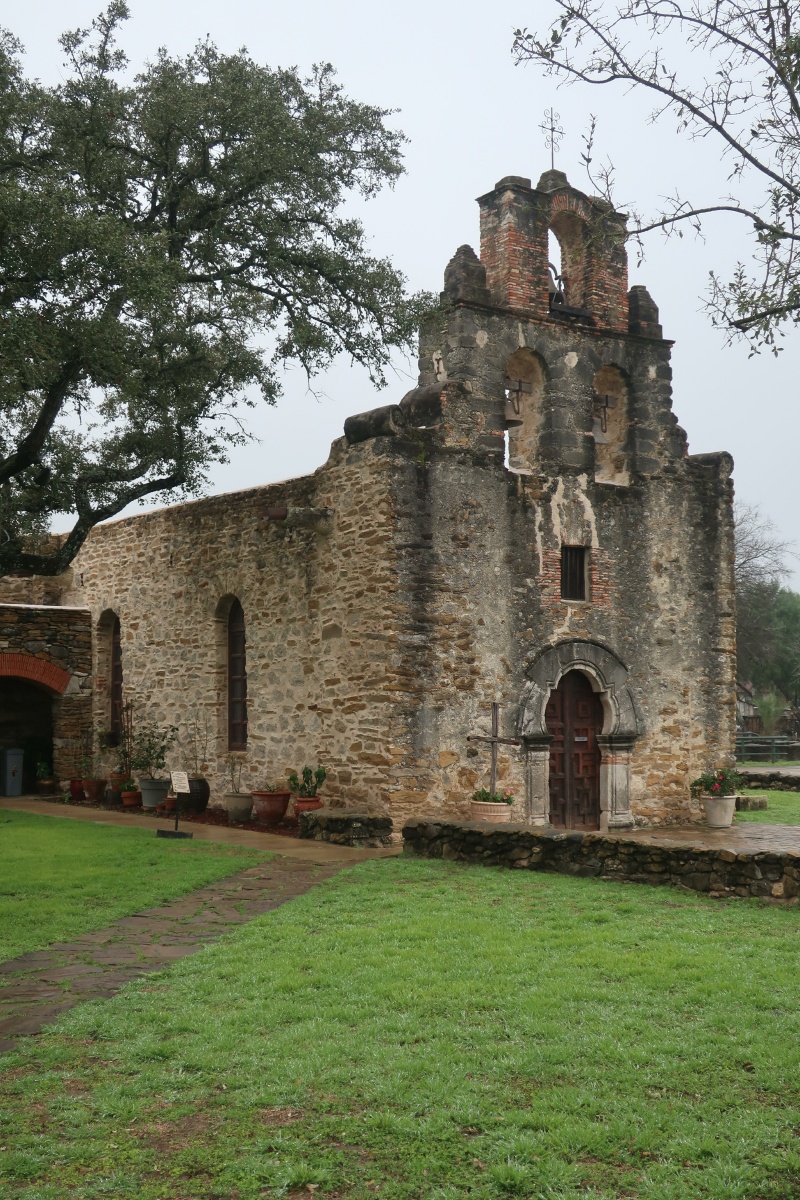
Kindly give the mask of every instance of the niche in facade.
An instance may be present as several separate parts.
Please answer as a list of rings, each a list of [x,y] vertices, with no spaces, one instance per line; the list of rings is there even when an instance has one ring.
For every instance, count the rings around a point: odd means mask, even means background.
[[[521,472],[532,471],[536,462],[541,425],[542,407],[545,385],[545,373],[542,361],[535,353],[525,347],[514,352],[508,360],[505,382],[505,422],[508,433],[508,464],[510,469]]]
[[[593,434],[595,442],[595,481],[626,487],[630,481],[627,454],[629,419],[628,409],[629,405],[628,388],[624,377],[618,367],[606,366],[596,372],[593,382]]]

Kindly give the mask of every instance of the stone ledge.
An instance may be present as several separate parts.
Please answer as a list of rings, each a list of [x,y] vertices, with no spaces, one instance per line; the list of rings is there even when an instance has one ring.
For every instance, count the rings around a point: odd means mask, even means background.
[[[299,836],[302,838],[361,848],[378,848],[392,845],[393,818],[386,816],[378,816],[336,809],[319,809],[299,814]]]
[[[626,840],[624,836],[539,829],[524,825],[493,826],[488,823],[417,819],[406,822],[402,832],[405,854],[517,869],[541,870],[610,880],[681,886],[716,897],[755,897],[795,904],[800,893],[800,861],[796,852],[788,849],[785,853],[751,849],[734,850],[705,846],[661,845],[639,840]]]

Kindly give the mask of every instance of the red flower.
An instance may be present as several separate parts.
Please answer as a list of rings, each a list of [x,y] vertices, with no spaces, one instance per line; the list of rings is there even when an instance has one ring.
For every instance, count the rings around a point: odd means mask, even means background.
[[[719,783],[715,783],[712,788],[712,791],[719,791],[720,789],[720,785]]]

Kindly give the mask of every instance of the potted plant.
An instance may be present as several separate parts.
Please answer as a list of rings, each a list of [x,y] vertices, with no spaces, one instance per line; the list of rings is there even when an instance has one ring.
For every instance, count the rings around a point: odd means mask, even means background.
[[[302,768],[301,778],[296,771],[289,774],[288,781],[290,790],[295,797],[293,810],[296,818],[302,812],[315,810],[322,807],[322,803],[317,796],[318,789],[322,786],[327,776],[326,768],[319,766],[313,770],[307,765]]]
[[[511,807],[514,801],[514,792],[505,789],[492,791],[486,788],[482,788],[475,791],[471,798],[471,819],[485,821],[493,823],[509,823],[511,819]]]
[[[120,793],[123,806],[131,808],[142,806],[142,791],[137,789],[136,783],[133,779],[121,780]]]
[[[36,780],[36,789],[38,794],[43,795],[49,795],[54,794],[58,786],[58,782],[54,779],[52,769],[49,763],[44,760],[37,762],[35,770]]]
[[[280,783],[267,783],[260,790],[249,793],[253,798],[253,807],[258,821],[263,821],[265,825],[277,825],[286,815],[292,795],[288,788],[281,788]]]
[[[116,770],[109,773],[109,783],[112,801],[119,804],[123,787],[131,779],[131,760],[133,745],[133,705],[131,701],[127,701],[122,705],[121,716],[121,731],[115,738],[113,744],[118,750],[118,760]]]
[[[177,729],[173,726],[162,727],[152,720],[145,720],[138,725],[133,734],[131,753],[131,769],[138,773],[139,788],[142,794],[142,804],[145,809],[154,810],[166,797],[170,784],[169,778],[157,777],[156,772],[165,770],[167,753],[177,737]]]
[[[99,777],[97,773],[96,758],[94,750],[94,736],[92,731],[86,731],[83,736],[83,744],[79,765],[82,786],[85,798],[90,803],[99,803],[103,798],[107,779]]]
[[[232,753],[227,755],[225,761],[229,774],[232,789],[224,795],[224,800],[229,823],[245,822],[250,820],[253,804],[253,797],[251,793],[241,791],[241,776],[244,762],[242,757]]]
[[[187,731],[183,742],[184,768],[189,776],[189,799],[181,798],[181,807],[197,813],[203,812],[207,806],[210,798],[210,786],[205,776],[208,766],[208,754],[209,728],[208,717],[204,714],[201,721],[197,716],[192,717],[186,726]]]
[[[721,767],[701,775],[689,785],[693,799],[699,798],[705,814],[707,824],[713,828],[729,828],[733,822],[737,796],[736,791],[741,782],[741,778],[734,768]]]

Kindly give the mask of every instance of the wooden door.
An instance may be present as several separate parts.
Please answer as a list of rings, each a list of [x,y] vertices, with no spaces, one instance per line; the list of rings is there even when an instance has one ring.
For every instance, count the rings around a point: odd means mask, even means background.
[[[597,830],[600,824],[600,797],[599,782],[600,752],[596,737],[602,731],[603,717],[602,705],[585,675],[576,670],[567,673],[550,696],[546,710],[546,726],[551,738],[549,786],[550,800],[550,823],[553,827],[580,830]]]

